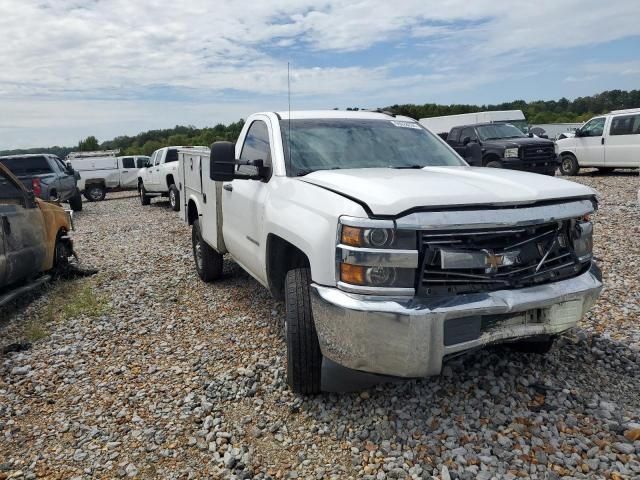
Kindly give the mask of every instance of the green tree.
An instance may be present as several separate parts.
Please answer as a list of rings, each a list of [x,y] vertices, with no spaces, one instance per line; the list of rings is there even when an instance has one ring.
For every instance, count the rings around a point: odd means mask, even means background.
[[[99,142],[95,136],[90,136],[85,139],[79,141],[78,148],[79,151],[95,151],[100,149]]]

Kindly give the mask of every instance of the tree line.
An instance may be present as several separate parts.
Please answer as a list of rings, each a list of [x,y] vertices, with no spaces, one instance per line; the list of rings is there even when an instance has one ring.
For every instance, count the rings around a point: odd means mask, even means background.
[[[497,104],[480,105],[457,104],[447,105],[431,104],[417,105],[413,104],[395,105],[383,108],[396,114],[408,116],[417,119],[421,118],[496,110],[522,110],[529,124],[583,122],[596,115],[619,109],[640,108],[640,90],[625,91],[621,90],[610,90],[591,96],[579,97],[572,101],[565,98],[550,101],[540,100],[528,102],[519,100]]]
[[[431,103],[422,105],[408,104],[388,106],[382,109],[395,113],[408,116],[416,119],[437,116],[467,113],[489,110],[522,110],[530,124],[576,122],[583,122],[596,115],[619,109],[640,108],[640,90],[625,91],[621,90],[610,90],[591,96],[581,97],[571,100],[564,98],[549,101],[541,100],[528,102],[520,100],[498,104],[480,105],[460,104],[444,105]],[[70,147],[53,147],[0,151],[0,155],[35,153],[51,153],[63,158],[72,151],[119,149],[122,155],[149,155],[158,148],[171,145],[201,145],[208,146],[218,140],[236,141],[244,124],[244,119],[228,125],[218,124],[213,127],[199,128],[192,126],[177,126],[173,128],[146,131],[133,136],[120,136],[101,143],[93,136],[81,140],[78,145]]]

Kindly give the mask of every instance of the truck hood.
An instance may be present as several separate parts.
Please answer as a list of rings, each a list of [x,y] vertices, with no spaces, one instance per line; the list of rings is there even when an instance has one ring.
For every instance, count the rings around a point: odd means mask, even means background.
[[[300,180],[335,192],[365,205],[374,216],[396,216],[411,209],[455,206],[524,204],[547,200],[555,200],[597,195],[594,190],[586,186],[558,178],[518,171],[478,167],[457,166],[453,167],[426,167],[422,169],[401,169],[379,168],[332,170],[324,170],[316,171],[300,178]]]

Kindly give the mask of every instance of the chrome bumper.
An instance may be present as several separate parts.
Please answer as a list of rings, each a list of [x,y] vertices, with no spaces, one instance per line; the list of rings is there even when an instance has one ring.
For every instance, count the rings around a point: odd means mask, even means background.
[[[314,319],[323,355],[335,362],[349,368],[374,373],[405,377],[421,377],[440,374],[444,356],[490,344],[541,335],[557,334],[572,328],[596,301],[602,288],[600,272],[594,264],[591,270],[575,278],[518,290],[504,290],[486,293],[469,294],[429,299],[376,297],[351,294],[329,287],[311,284],[311,294]]]

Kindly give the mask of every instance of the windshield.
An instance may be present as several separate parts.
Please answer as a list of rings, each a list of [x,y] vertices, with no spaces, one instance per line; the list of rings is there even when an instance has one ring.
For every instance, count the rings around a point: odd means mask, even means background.
[[[511,121],[503,122],[514,126],[524,133],[526,136],[529,132],[529,125],[527,121],[528,120],[509,120]]]
[[[304,120],[281,121],[285,151],[291,159],[287,158],[287,174],[291,176],[302,176],[317,170],[364,168],[421,168],[427,166],[455,166],[466,165],[463,161],[435,136],[414,122],[390,120],[334,119],[310,119]]]
[[[497,124],[478,126],[477,128],[478,134],[482,140],[502,139],[509,138],[518,138],[525,137],[525,135],[521,130],[510,124]]]

